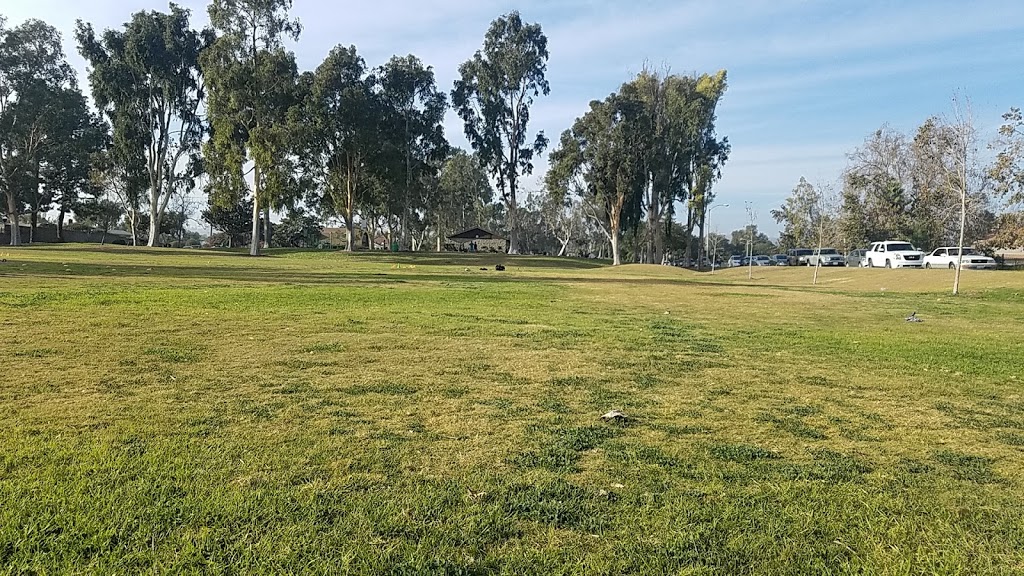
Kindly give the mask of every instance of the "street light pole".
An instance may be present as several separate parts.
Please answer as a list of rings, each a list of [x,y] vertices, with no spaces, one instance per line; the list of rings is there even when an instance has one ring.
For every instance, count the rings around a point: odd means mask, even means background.
[[[710,237],[712,233],[711,220],[711,213],[714,208],[721,207],[729,207],[729,204],[717,204],[708,209],[706,217],[706,224],[707,232],[705,238],[705,253],[710,255]],[[716,265],[717,243],[716,244],[715,249],[716,254],[711,256],[711,274],[714,274]]]

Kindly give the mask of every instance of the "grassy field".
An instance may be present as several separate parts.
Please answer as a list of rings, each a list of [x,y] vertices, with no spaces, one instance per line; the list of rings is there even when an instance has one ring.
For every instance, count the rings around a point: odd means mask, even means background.
[[[822,270],[820,286],[811,288],[809,269],[724,270],[713,276],[664,267],[626,266],[614,269],[589,261],[446,255],[407,256],[277,252],[259,259],[212,251],[156,251],[80,247],[0,249],[0,400],[0,572],[21,573],[632,574],[1024,574],[1024,272],[964,272],[962,297],[949,297],[950,271]],[[599,416],[619,408],[631,417],[623,425],[603,424]],[[925,323],[903,322],[915,310]]]

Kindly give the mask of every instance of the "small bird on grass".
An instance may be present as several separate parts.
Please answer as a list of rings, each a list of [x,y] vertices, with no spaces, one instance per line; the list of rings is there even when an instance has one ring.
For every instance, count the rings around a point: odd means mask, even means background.
[[[916,316],[916,311],[914,311],[907,317],[905,319],[906,322],[919,323],[924,321],[920,318]]]

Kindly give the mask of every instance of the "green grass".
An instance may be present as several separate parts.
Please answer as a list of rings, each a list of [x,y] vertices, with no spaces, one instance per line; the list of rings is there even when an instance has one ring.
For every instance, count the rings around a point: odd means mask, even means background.
[[[232,252],[37,247],[1,250],[0,283],[0,573],[691,574],[1008,574],[1024,572],[1024,273],[965,271],[961,297],[948,296],[949,271],[823,270],[816,288],[807,269],[724,270],[712,276],[667,268],[528,257],[364,254],[280,251],[256,260]],[[631,417],[623,425],[605,424],[599,415],[620,408]],[[902,318],[916,310],[925,323],[907,324]]]

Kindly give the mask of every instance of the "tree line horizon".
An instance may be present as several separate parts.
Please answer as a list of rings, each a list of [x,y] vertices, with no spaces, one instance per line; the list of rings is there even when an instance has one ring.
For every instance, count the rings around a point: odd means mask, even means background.
[[[67,213],[105,228],[117,222],[153,247],[167,228],[185,232],[186,208],[174,209],[170,201],[201,189],[208,199],[202,218],[236,244],[247,242],[252,256],[271,243],[309,243],[320,224],[336,218],[344,224],[347,250],[355,250],[357,227],[372,237],[384,232],[404,249],[442,248],[445,235],[470,226],[490,227],[507,235],[510,253],[535,252],[608,256],[615,262],[704,261],[711,234],[706,221],[732,145],[716,132],[717,108],[728,87],[726,70],[684,76],[646,67],[609,96],[594,100],[552,145],[546,133],[530,129],[530,110],[536,99],[549,95],[547,39],[540,24],[525,22],[516,10],[496,18],[486,32],[481,48],[460,65],[451,92],[438,89],[432,68],[413,55],[395,56],[381,66],[369,67],[354,46],[337,45],[315,70],[300,71],[286,40],[299,41],[302,25],[289,15],[292,0],[214,0],[208,5],[209,27],[193,30],[190,11],[171,3],[167,12],[136,11],[122,27],[99,31],[78,19],[74,33],[79,52],[87,60],[91,107],[62,51],[60,31],[37,19],[9,29],[0,15],[0,179],[9,223],[27,214],[32,232],[44,214],[55,209],[59,236]],[[946,207],[936,183],[925,193],[920,171],[944,166],[945,125],[932,118],[931,164],[924,162],[920,146],[903,146],[918,172],[874,173],[844,180],[841,207],[825,211],[824,196],[804,181],[773,218],[785,227],[779,244],[794,241],[828,217],[846,241],[879,229],[937,233]],[[1019,109],[1006,114],[998,162],[985,169],[985,197],[1020,203],[1024,186],[1022,127]],[[470,151],[451,146],[442,126],[449,109],[459,116]],[[537,157],[550,152],[541,192],[522,191],[522,179],[532,174]],[[1019,215],[1012,212],[988,220],[1010,242],[1019,236]],[[882,130],[873,152],[895,154],[892,134]],[[932,217],[926,225],[914,219],[918,204],[927,205]],[[288,214],[271,234],[270,210]],[[21,244],[19,226],[11,226],[11,245]],[[970,197],[980,207],[980,187]]]

